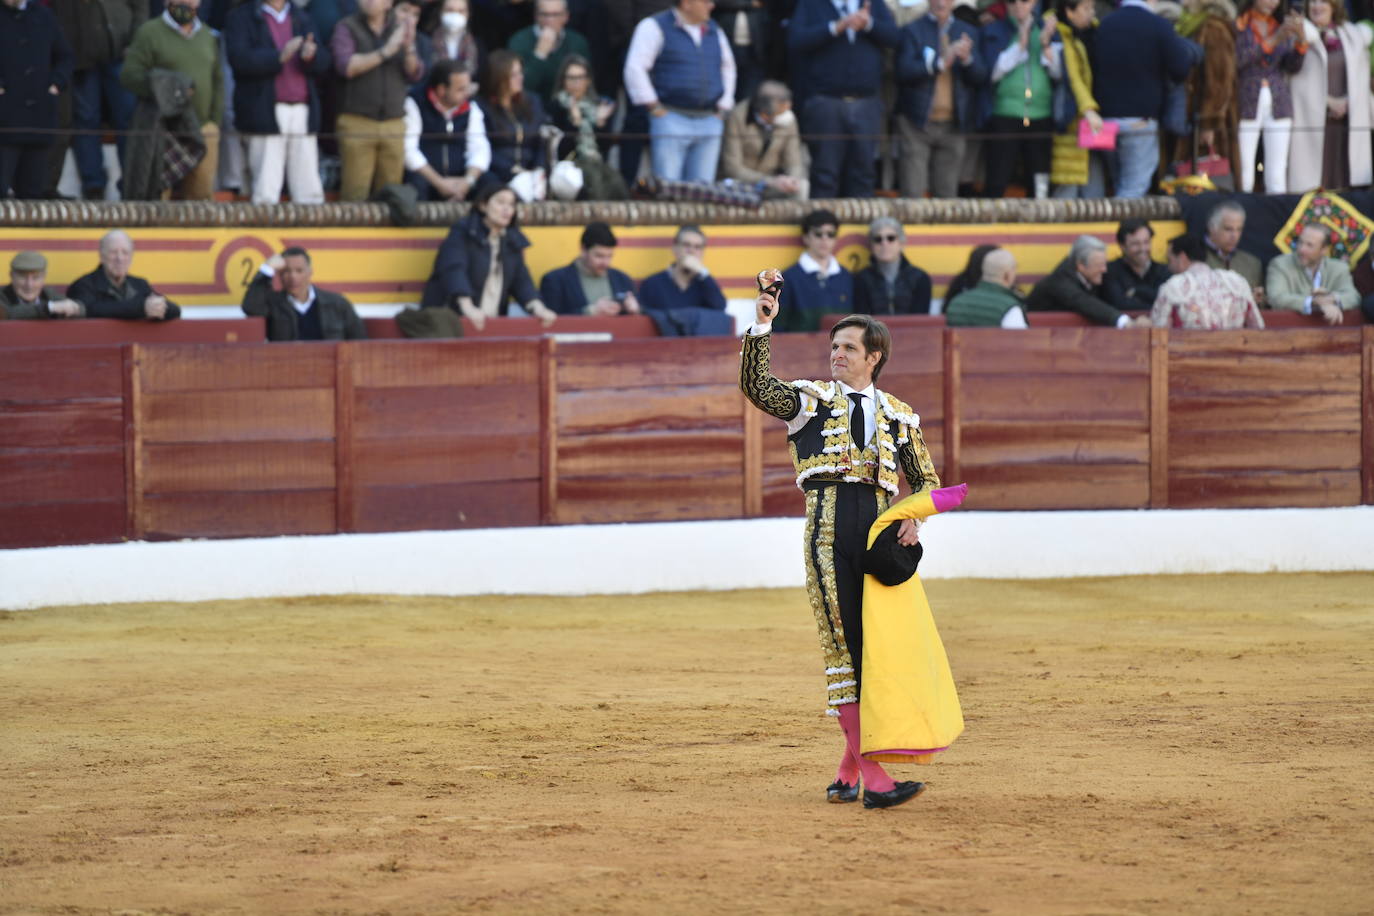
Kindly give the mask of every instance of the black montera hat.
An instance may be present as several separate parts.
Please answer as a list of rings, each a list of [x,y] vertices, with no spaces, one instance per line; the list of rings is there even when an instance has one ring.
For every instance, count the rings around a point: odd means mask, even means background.
[[[923,555],[923,547],[919,542],[909,548],[898,543],[898,532],[901,522],[894,521],[878,535],[873,544],[864,554],[863,563],[864,572],[873,576],[885,586],[894,586],[902,584],[913,576]]]

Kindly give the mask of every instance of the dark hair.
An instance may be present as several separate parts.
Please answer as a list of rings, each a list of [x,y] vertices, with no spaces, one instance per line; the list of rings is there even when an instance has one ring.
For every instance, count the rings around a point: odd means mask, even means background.
[[[1290,6],[1289,0],[1279,0],[1272,15],[1275,19],[1281,23],[1286,16]],[[1251,11],[1255,4],[1255,0],[1243,0],[1238,6],[1238,13],[1242,14]],[[1332,1],[1334,6],[1335,0]]]
[[[1198,236],[1190,233],[1184,233],[1169,240],[1168,245],[1171,254],[1185,256],[1193,263],[1202,263],[1206,261],[1207,253],[1203,240]]]
[[[1149,230],[1151,239],[1156,234],[1148,221],[1137,218],[1130,218],[1122,221],[1119,225],[1116,234],[1116,239],[1119,245],[1124,246],[1126,239],[1143,228]]]
[[[1001,246],[987,244],[974,247],[962,272],[953,278],[946,291],[944,298],[946,304],[950,303],[955,296],[976,286],[981,282],[983,262],[987,255]]]
[[[881,357],[873,370],[872,379],[876,382],[882,369],[888,360],[891,350],[891,338],[890,331],[884,323],[870,315],[862,314],[852,314],[843,318],[834,325],[830,332],[830,339],[833,341],[837,332],[843,328],[856,327],[863,330],[862,341],[866,353],[879,352]]]
[[[447,88],[452,76],[456,74],[471,74],[470,69],[466,62],[458,60],[442,59],[434,63],[429,72],[426,82],[426,89]]]
[[[501,95],[509,90],[512,72],[517,65],[523,68],[523,63],[519,55],[512,51],[503,48],[492,51],[487,60],[487,97],[498,106],[501,104]],[[510,98],[510,110],[522,121],[530,117],[532,109],[525,92],[521,91]]]
[[[303,247],[297,246],[292,246],[283,250],[281,255],[283,259],[289,257],[301,257],[309,264],[312,262],[309,254]]]
[[[518,195],[496,176],[488,171],[478,178],[475,189],[473,190],[471,199],[473,212],[485,215],[485,207],[492,197],[502,191],[507,191],[516,196],[517,210],[510,223],[510,227],[515,227],[518,221]]]
[[[673,238],[673,244],[679,244],[685,234],[694,234],[700,237],[705,243],[706,239],[706,235],[699,226],[690,224],[685,224],[679,227]]]
[[[604,222],[597,221],[588,223],[581,236],[581,246],[584,251],[595,246],[614,247],[618,244],[617,240],[610,226]]]
[[[1089,0],[1056,0],[1055,7],[1055,12],[1060,22],[1067,23],[1067,12],[1076,8],[1085,2],[1089,2]]]
[[[813,229],[827,225],[834,225],[838,231],[840,223],[839,219],[832,211],[821,209],[811,210],[802,220],[800,228],[803,235],[810,233]]]
[[[564,58],[557,71],[553,85],[553,92],[563,91],[567,69],[573,66],[581,66],[587,73],[587,84],[585,97],[594,100],[597,96],[592,67],[587,59],[577,54],[570,54]]]

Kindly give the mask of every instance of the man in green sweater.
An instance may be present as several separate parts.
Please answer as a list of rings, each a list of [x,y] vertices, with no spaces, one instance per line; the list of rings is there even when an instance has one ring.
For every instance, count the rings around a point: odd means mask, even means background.
[[[161,16],[147,21],[138,28],[126,53],[119,81],[139,99],[152,101],[149,73],[155,69],[178,71],[190,77],[195,87],[191,101],[200,122],[206,148],[205,157],[180,181],[175,197],[186,200],[212,200],[218,164],[219,129],[224,107],[223,73],[217,37],[196,17],[200,0],[170,0]]]
[[[509,49],[520,56],[524,69],[525,89],[538,95],[546,107],[558,87],[553,84],[563,62],[569,55],[577,55],[590,60],[589,44],[583,35],[567,27],[569,16],[567,0],[535,0],[535,23],[515,33],[508,42]]]
[[[995,327],[1022,329],[1029,327],[1021,299],[1014,290],[1017,266],[1014,256],[1007,249],[997,248],[987,254],[983,262],[982,278],[978,285],[960,294],[945,307],[946,323],[952,327]]]

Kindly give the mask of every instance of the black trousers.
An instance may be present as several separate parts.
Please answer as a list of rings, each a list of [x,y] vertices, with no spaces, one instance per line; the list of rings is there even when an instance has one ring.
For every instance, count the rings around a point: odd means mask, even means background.
[[[1032,194],[1034,175],[1040,173],[1048,174],[1051,169],[1051,138],[1053,123],[1051,119],[1035,120],[1026,125],[1022,119],[998,116],[992,116],[986,129],[987,133],[998,135],[995,139],[989,138],[984,145],[986,164],[985,197],[996,199],[1004,196],[1007,187],[1017,175],[1019,166],[1024,166],[1027,192]]]
[[[872,484],[826,483],[807,483],[807,518],[804,548],[808,593],[816,621],[826,667],[828,704],[832,709],[847,702],[858,701],[863,651],[862,603],[864,577],[862,565],[869,530],[878,515],[887,508],[887,495]]]

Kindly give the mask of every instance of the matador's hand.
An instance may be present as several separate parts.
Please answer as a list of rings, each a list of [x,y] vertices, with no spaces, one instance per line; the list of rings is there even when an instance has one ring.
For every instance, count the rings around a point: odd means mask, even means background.
[[[900,545],[909,547],[915,545],[919,540],[919,524],[916,520],[908,518],[902,520],[898,530],[897,540]]]
[[[783,282],[782,273],[775,268],[758,272],[756,279],[759,289],[759,295],[756,301],[756,323],[762,325],[769,325],[778,313],[779,305],[778,300]]]

